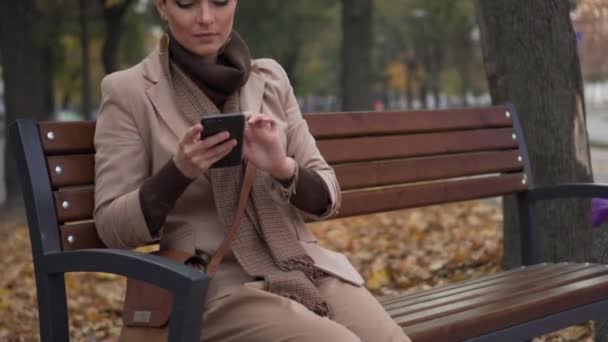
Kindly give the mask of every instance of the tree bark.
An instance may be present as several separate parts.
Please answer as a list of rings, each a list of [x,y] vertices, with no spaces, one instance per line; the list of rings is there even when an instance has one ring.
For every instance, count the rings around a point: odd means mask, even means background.
[[[81,32],[82,70],[82,114],[85,119],[91,119],[91,87],[90,64],[89,41],[89,34],[87,13],[88,15],[87,7],[88,9],[87,2],[90,0],[79,0],[79,17]]]
[[[7,133],[10,124],[18,118],[31,118],[37,120],[47,120],[52,112],[52,96],[50,67],[48,55],[49,51],[42,36],[43,31],[40,25],[40,18],[33,0],[21,0],[19,1],[0,1],[0,51],[2,55],[3,76],[5,88],[5,102],[6,108],[5,133]],[[5,146],[4,162],[6,186],[7,194],[7,202],[11,205],[20,202],[19,176],[9,142]]]
[[[530,155],[533,180],[537,186],[574,182],[593,182],[586,126],[583,86],[575,36],[570,18],[570,7],[567,1],[557,0],[511,1],[478,0],[478,13],[482,34],[482,46],[491,95],[495,104],[502,104],[507,101],[513,102],[518,111]],[[592,236],[590,225],[590,201],[576,199],[544,203],[538,206],[537,220],[542,248],[541,255],[543,261],[593,261]],[[504,227],[504,267],[511,268],[520,264],[519,232],[516,221],[516,207],[512,198],[505,198],[503,205],[505,210]]]
[[[106,36],[104,40],[102,55],[102,60],[105,72],[108,74],[118,70],[118,58],[117,58],[120,40],[124,32],[124,18],[129,8],[134,2],[134,0],[125,0],[119,4],[107,4],[109,0],[101,0],[103,8],[103,14],[105,25]]]
[[[444,58],[443,53],[444,52],[439,41],[434,41],[431,46],[431,50],[432,68],[429,72],[431,83],[431,90],[434,100],[434,107],[439,109],[441,100],[441,93],[440,80],[441,74],[443,70],[443,62]]]
[[[371,58],[373,40],[372,39],[372,0],[342,0],[343,14],[342,21],[343,31],[342,54],[343,61],[342,80],[342,86],[343,110],[347,111],[360,110],[369,110],[372,106],[372,96],[371,92],[372,86],[372,56]]]

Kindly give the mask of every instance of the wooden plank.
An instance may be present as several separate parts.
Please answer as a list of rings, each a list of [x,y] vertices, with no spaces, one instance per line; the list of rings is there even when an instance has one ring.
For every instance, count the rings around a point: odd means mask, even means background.
[[[436,308],[440,308],[455,303],[467,303],[473,305],[476,303],[486,304],[484,298],[494,300],[498,294],[522,293],[526,291],[545,286],[549,287],[556,284],[560,284],[569,279],[584,279],[598,274],[598,272],[604,272],[608,273],[608,269],[602,266],[595,265],[575,264],[564,268],[531,275],[526,277],[522,277],[516,274],[507,277],[501,282],[495,283],[488,286],[473,288],[459,293],[455,293],[447,296],[437,296],[423,300],[419,300],[415,302],[403,303],[405,305],[390,310],[389,313],[393,318],[406,316],[413,317],[419,313],[422,314]]]
[[[321,140],[317,142],[318,147],[327,162],[331,164],[403,158],[444,154],[449,154],[498,150],[515,149],[518,145],[517,140],[513,139],[513,129],[508,128],[482,130],[402,135]]]
[[[415,341],[428,341],[463,340],[509,327],[577,307],[606,299],[606,294],[608,290],[608,275],[603,275],[569,283],[556,287],[522,295],[514,296],[508,300],[500,301],[455,314],[448,315],[432,320],[428,320],[421,323],[405,327],[404,331]]]
[[[75,186],[90,185],[94,184],[94,154],[89,154],[87,155],[81,155],[59,156],[51,157],[47,158],[47,162],[51,180],[52,187],[56,189],[60,187]]]
[[[65,222],[87,220],[92,219],[94,207],[94,188],[88,188],[84,189],[68,190],[55,191],[54,193],[56,210],[58,222],[63,223]]]
[[[382,188],[374,190],[350,191],[343,193],[342,205],[337,217],[347,217],[430,205],[492,197],[515,193],[527,189],[526,185],[522,182],[525,176],[521,173],[486,177],[446,181],[398,187]]]
[[[97,248],[106,248],[105,244],[102,242],[97,233],[95,224],[92,222],[78,224],[61,226],[60,228],[63,250],[67,251],[74,250]]]
[[[518,268],[508,270],[477,278],[473,278],[448,285],[435,287],[431,289],[419,291],[402,295],[397,295],[378,300],[385,309],[390,309],[393,304],[398,304],[402,301],[407,300],[411,300],[448,291],[459,290],[465,286],[482,286],[488,283],[500,281],[506,276],[513,273],[525,274],[532,271],[545,270],[552,269],[558,266],[566,263],[553,264],[551,263],[542,263],[529,266],[522,266]]]
[[[85,154],[88,153],[94,153],[94,142],[95,122],[89,121],[79,121],[77,122],[43,122],[39,124],[40,132],[40,136],[45,154],[50,155]]]
[[[580,282],[591,278],[608,275],[608,268],[601,265],[593,265],[592,267],[574,272],[560,277],[549,278],[531,283],[523,284],[526,286],[506,286],[502,288],[496,287],[493,292],[487,293],[473,292],[470,297],[461,296],[461,300],[446,300],[443,305],[432,306],[438,303],[430,303],[431,307],[420,310],[420,306],[412,308],[412,313],[393,317],[396,323],[403,327],[409,326],[470,310],[488,305],[502,302],[507,303],[512,299],[536,293],[543,293],[557,287]]]
[[[455,109],[427,110],[422,111],[364,112],[336,113],[311,113],[304,116],[311,132],[316,139],[324,139],[328,138],[394,134],[421,132],[432,132],[456,130],[507,127],[512,126],[512,115],[506,116],[507,109],[503,106],[496,107]]]
[[[501,151],[439,156],[375,162],[366,162],[354,164],[337,164],[334,168],[342,190],[347,190],[359,188],[383,186],[412,182],[417,182],[494,173],[519,171],[523,171],[523,164],[518,150],[510,150],[508,151]]]
[[[427,301],[455,295],[465,292],[493,286],[502,283],[508,278],[529,277],[534,277],[543,276],[549,273],[562,272],[570,270],[577,264],[562,263],[557,264],[544,264],[502,272],[498,273],[492,277],[487,277],[477,278],[480,280],[473,282],[466,282],[454,284],[451,286],[444,286],[419,293],[417,292],[412,294],[404,295],[388,303],[383,303],[383,306],[387,312],[407,306],[416,304]]]

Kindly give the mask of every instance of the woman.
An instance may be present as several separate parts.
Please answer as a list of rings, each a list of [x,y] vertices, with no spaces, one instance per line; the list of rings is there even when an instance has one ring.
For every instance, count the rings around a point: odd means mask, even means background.
[[[285,72],[276,62],[266,59],[252,61],[247,46],[232,29],[237,0],[155,0],[156,7],[169,28],[158,49],[135,67],[107,76],[102,83],[103,98],[95,136],[96,163],[95,219],[99,235],[108,246],[116,248],[134,248],[160,237],[162,249],[177,249],[199,256],[203,266],[222,242],[235,210],[243,167],[210,169],[211,165],[231,151],[235,143],[226,132],[201,140],[201,117],[214,113],[247,112],[244,159],[258,167],[249,203],[238,235],[210,285],[205,306],[202,336],[204,341],[409,341],[364,286],[360,276],[344,256],[321,248],[304,223],[300,213],[319,219],[335,215],[340,204],[340,190],[333,171],[321,156],[301,114]]]

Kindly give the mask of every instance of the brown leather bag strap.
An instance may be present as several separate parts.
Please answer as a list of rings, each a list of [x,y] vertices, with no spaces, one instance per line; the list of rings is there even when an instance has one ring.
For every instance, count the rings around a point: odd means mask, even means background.
[[[231,228],[228,234],[210,261],[207,268],[207,274],[212,277],[214,276],[226,252],[227,252],[231,242],[240,228],[241,220],[245,211],[251,188],[256,171],[256,167],[251,163],[247,163],[245,173],[243,184],[241,189],[237,211]]]

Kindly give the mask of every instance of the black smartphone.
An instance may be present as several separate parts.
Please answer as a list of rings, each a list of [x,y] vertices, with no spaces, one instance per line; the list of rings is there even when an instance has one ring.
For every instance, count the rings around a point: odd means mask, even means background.
[[[243,141],[243,137],[245,125],[245,115],[242,113],[232,113],[230,114],[223,114],[206,116],[200,121],[203,127],[203,131],[201,134],[201,139],[207,138],[219,133],[226,131],[230,133],[230,139],[236,139],[237,144],[230,153],[212,165],[211,168],[238,166],[242,161]]]

